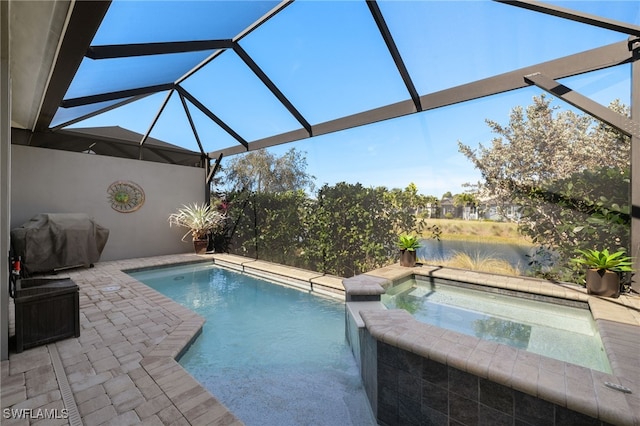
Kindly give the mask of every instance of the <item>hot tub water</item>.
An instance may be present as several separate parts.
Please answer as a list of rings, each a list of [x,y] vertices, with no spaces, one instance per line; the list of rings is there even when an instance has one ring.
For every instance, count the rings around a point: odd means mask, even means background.
[[[494,341],[531,352],[604,372],[610,373],[611,369],[590,311],[586,309],[543,302],[450,285],[409,280],[387,290],[387,294],[382,296],[382,302],[390,309],[397,308],[407,310],[419,321],[486,340]]]

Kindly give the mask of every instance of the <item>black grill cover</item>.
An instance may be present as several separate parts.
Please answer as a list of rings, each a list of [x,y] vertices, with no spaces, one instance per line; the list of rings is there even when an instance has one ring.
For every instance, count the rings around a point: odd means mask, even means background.
[[[90,266],[98,261],[108,239],[109,230],[97,224],[88,215],[81,213],[64,213],[62,214],[38,214],[29,221],[18,228],[11,230],[11,241],[15,254],[22,257],[22,269],[26,276],[40,272],[48,272],[63,268],[83,266]]]

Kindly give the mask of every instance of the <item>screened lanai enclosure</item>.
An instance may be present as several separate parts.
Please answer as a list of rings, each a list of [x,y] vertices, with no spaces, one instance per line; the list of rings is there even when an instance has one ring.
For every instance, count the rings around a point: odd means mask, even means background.
[[[624,249],[640,267],[640,177],[631,171],[640,161],[640,62],[640,3],[625,1],[283,1],[116,1],[3,2],[4,22],[12,21],[3,52],[3,85],[11,75],[10,121],[3,117],[3,132],[13,145],[116,157],[139,164],[154,162],[202,169],[200,201],[209,200],[228,215],[225,228],[211,238],[217,249],[341,275],[353,275],[396,260],[395,239],[400,232],[417,233],[427,241],[442,232],[442,219],[512,224],[528,243],[527,273],[562,279],[571,273],[568,261],[576,248]],[[317,177],[314,185],[274,191],[229,187],[228,172],[235,159],[264,148],[279,155],[292,148],[303,153],[308,176]]]

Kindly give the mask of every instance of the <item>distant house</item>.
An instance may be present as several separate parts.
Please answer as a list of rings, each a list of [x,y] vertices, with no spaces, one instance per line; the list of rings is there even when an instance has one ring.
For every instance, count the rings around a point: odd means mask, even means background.
[[[462,206],[462,218],[465,220],[478,220],[479,218],[479,213],[478,215],[479,210],[478,206],[474,205],[470,205],[466,206]]]
[[[482,211],[482,218],[484,219],[498,221],[505,221],[518,222],[521,218],[520,206],[512,203],[504,203],[494,199],[489,199],[482,202],[479,209]]]
[[[443,218],[450,217],[455,218],[461,216],[456,214],[457,207],[454,204],[452,198],[443,198],[440,202],[440,215],[439,217]]]
[[[440,202],[440,210],[439,215],[433,217],[448,218],[455,218],[467,220],[478,220],[479,216],[478,214],[479,210],[477,206],[473,205],[460,206],[455,204],[452,198],[443,198]]]
[[[440,202],[427,204],[426,210],[428,218],[454,218],[468,220],[483,220],[506,221],[516,222],[521,219],[520,206],[510,203],[504,203],[500,202],[496,199],[489,199],[481,201],[478,205],[458,206],[455,205],[452,198],[443,198]]]
[[[430,203],[432,202],[426,204],[426,206],[423,211],[424,212],[424,216],[428,218],[439,218],[440,216],[440,204],[441,203],[437,202]]]

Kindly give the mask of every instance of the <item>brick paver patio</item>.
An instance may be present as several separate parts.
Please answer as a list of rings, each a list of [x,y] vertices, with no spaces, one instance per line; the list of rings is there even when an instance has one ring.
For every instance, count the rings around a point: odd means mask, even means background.
[[[204,261],[204,257],[192,255],[177,255],[100,263],[93,268],[66,271],[59,276],[68,276],[80,287],[80,312],[81,334],[79,338],[71,338],[9,355],[9,360],[2,362],[1,375],[2,425],[60,425],[71,424],[98,425],[150,425],[185,424],[233,425],[242,423],[180,366],[174,359],[199,332],[205,320],[192,312],[128,276],[122,270],[183,262]],[[64,374],[55,371],[56,358],[60,361]],[[65,397],[65,384],[69,394]]]

